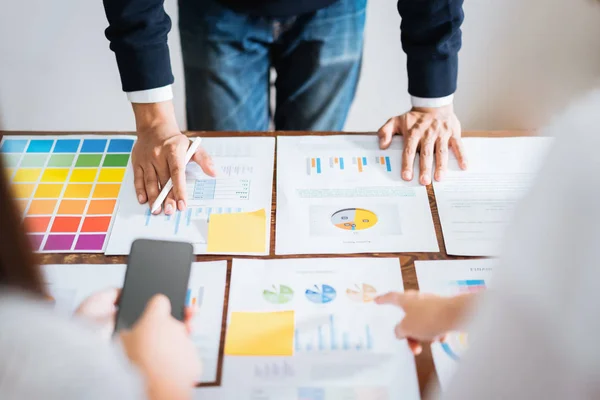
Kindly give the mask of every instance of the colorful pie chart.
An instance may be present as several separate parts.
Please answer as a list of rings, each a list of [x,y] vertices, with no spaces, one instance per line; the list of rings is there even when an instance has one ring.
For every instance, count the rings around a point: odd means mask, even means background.
[[[377,295],[377,290],[371,285],[364,283],[360,284],[355,284],[353,288],[348,288],[346,291],[347,296],[353,301],[367,303],[372,301]]]
[[[293,289],[288,286],[284,285],[272,285],[272,287],[263,291],[263,298],[268,302],[274,304],[283,304],[287,303],[292,300],[294,293]]]
[[[442,348],[449,357],[455,361],[459,361],[463,353],[468,349],[467,333],[460,333],[454,332],[447,335],[445,341],[441,343]]]
[[[339,228],[345,230],[350,230],[352,231],[369,229],[374,226],[378,221],[376,214],[369,210],[358,208],[349,208],[347,209],[339,210],[332,215],[331,220],[334,225]]]
[[[332,302],[337,296],[336,290],[332,287],[326,284],[320,285],[315,285],[311,288],[306,290],[305,294],[308,300],[314,303],[320,304],[324,304]]]

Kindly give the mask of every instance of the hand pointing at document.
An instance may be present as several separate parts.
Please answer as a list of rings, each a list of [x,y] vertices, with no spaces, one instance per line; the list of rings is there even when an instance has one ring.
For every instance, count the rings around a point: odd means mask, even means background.
[[[173,106],[171,101],[155,103],[132,103],[135,115],[138,139],[132,151],[132,164],[134,171],[134,183],[138,201],[142,204],[147,202],[152,206],[159,195],[161,189],[171,177],[173,184],[173,188],[164,203],[164,210],[167,215],[171,214],[178,210],[184,210],[187,205],[185,170],[186,166],[185,159],[186,152],[190,144],[190,140],[180,131],[176,121]],[[210,176],[215,176],[212,160],[203,148],[200,146],[192,158],[194,162],[198,163],[204,172]],[[158,208],[154,213],[160,213],[163,208]]]
[[[437,182],[442,180],[448,164],[448,153],[450,148],[453,152],[461,169],[467,169],[467,160],[461,138],[461,125],[453,110],[453,105],[434,108],[415,107],[410,111],[402,115],[391,118],[382,126],[378,132],[380,146],[383,150],[388,148],[392,142],[392,137],[396,134],[402,134],[404,138],[404,150],[402,160],[402,179],[409,181],[413,179],[413,172],[416,153],[420,150],[420,171],[419,182],[424,185],[430,184],[433,176]],[[435,168],[433,168],[434,162],[435,153]]]

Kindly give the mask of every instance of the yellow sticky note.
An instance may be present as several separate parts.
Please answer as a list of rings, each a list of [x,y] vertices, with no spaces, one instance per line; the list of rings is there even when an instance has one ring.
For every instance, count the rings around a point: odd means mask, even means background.
[[[283,311],[281,312],[232,312],[227,330],[224,353],[227,355],[244,356],[292,356],[293,352],[295,320],[294,311]]]
[[[69,173],[69,169],[53,168],[47,168],[44,172],[41,179],[42,182],[65,182]]]
[[[125,172],[125,168],[102,168],[98,178],[98,182],[113,182],[120,183],[123,179]]]
[[[266,240],[266,214],[264,209],[257,210],[259,211],[227,214],[211,214],[208,226],[207,251],[214,253],[264,253],[267,247]]]

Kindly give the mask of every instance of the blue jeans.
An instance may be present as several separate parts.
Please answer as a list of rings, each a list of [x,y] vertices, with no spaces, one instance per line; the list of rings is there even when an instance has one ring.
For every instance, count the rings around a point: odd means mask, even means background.
[[[314,12],[284,19],[266,18],[237,13],[223,6],[216,0],[179,0],[179,23],[185,75],[187,121],[189,130],[250,131],[265,131],[269,129],[270,116],[270,68],[274,68],[277,74],[275,85],[276,94],[273,121],[276,130],[341,131],[355,94],[361,67],[366,0],[340,0],[328,7]]]

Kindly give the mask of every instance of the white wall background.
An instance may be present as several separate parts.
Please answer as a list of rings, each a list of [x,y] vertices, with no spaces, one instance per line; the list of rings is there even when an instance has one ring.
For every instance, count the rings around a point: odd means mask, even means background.
[[[455,104],[465,129],[524,129],[538,127],[557,109],[600,82],[600,2],[591,0],[466,0],[459,84]],[[116,64],[103,32],[107,24],[101,1],[59,0],[0,0],[0,130],[106,131],[134,129],[132,113],[120,86]],[[369,0],[364,66],[357,96],[346,127],[350,131],[374,131],[388,118],[404,111],[410,106],[406,88],[405,54],[400,50],[399,21],[394,0]],[[175,101],[180,125],[185,127],[182,67],[177,27],[177,0],[166,0],[166,8],[173,20],[174,29],[169,37],[175,77]]]

